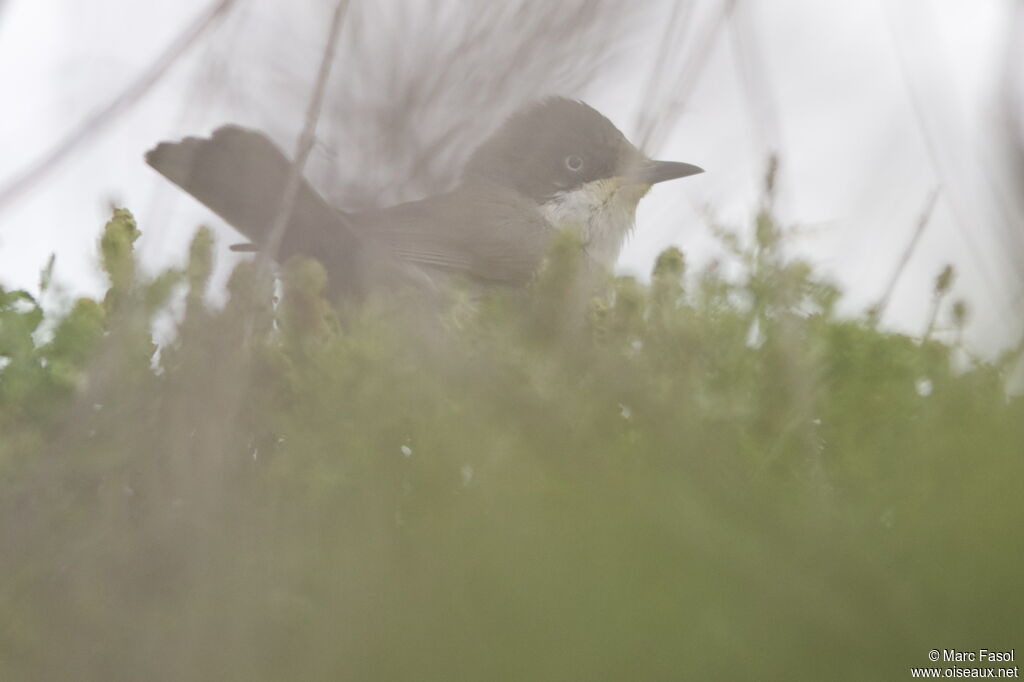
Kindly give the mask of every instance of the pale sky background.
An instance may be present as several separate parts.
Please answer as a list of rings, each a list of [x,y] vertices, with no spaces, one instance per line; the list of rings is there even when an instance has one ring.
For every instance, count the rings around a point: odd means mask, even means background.
[[[955,295],[968,298],[975,310],[967,338],[984,352],[1020,339],[1024,283],[1021,187],[1006,171],[1010,137],[1004,133],[1007,72],[1015,73],[1009,49],[1015,13],[1010,0],[864,0],[779,0],[769,3],[745,1],[716,40],[705,69],[667,137],[646,150],[655,157],[697,163],[708,170],[702,176],[658,186],[641,205],[637,231],[620,260],[621,271],[645,275],[660,250],[676,243],[697,266],[720,255],[702,216],[708,211],[737,226],[749,226],[768,149],[777,149],[782,159],[778,211],[787,224],[803,226],[794,247],[847,290],[845,310],[859,311],[878,298],[911,235],[929,192],[941,184],[943,189],[930,224],[893,297],[884,323],[915,334],[924,329],[934,277],[947,262],[958,268]],[[76,293],[101,292],[94,247],[112,200],[135,211],[144,234],[140,251],[149,269],[181,261],[195,225],[206,222],[216,227],[225,264],[236,233],[143,164],[142,153],[163,139],[206,133],[225,121],[249,123],[259,118],[225,100],[200,100],[195,93],[209,54],[201,43],[144,99],[0,213],[0,283],[36,290],[39,272],[51,253],[57,253],[57,277]],[[8,0],[0,5],[0,188],[122,88],[208,4],[208,0]],[[651,22],[632,43],[627,59],[583,96],[635,140],[637,109],[670,6],[656,2],[662,20]],[[680,52],[686,58],[721,5],[717,0],[697,0],[690,31]],[[324,36],[320,33],[294,45],[315,60]],[[244,91],[245,79],[231,85]]]

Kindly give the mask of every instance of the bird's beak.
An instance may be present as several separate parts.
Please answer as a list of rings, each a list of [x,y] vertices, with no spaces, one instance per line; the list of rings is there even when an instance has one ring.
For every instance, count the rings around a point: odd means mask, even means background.
[[[668,161],[647,160],[641,163],[628,173],[627,177],[639,184],[651,185],[665,181],[697,174],[704,172],[702,168],[688,163]]]

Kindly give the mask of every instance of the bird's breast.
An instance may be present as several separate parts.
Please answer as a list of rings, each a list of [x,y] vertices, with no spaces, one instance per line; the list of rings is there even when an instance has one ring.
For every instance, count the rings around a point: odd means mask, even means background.
[[[634,227],[637,204],[650,187],[622,183],[617,177],[590,182],[574,189],[557,193],[541,205],[541,211],[547,221],[557,230],[574,230],[579,233],[588,256],[608,269],[614,266],[626,237]]]

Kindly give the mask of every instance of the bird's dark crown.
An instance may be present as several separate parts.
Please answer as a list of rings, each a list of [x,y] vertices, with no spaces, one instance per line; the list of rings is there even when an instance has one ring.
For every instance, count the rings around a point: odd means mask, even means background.
[[[641,154],[607,118],[583,102],[560,97],[551,97],[529,107],[514,115],[475,151],[465,169],[465,180],[482,179],[508,186],[540,202],[561,191],[569,190],[591,181],[616,175],[624,164],[642,158]]]

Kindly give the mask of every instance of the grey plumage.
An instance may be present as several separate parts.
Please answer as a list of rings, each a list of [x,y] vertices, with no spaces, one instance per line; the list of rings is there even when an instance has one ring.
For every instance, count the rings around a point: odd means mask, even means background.
[[[605,220],[591,232],[611,237],[600,249],[605,259],[613,258],[631,225],[634,206],[651,183],[700,172],[698,167],[669,162],[652,162],[630,144],[610,121],[584,103],[552,97],[515,115],[472,155],[459,186],[449,192],[375,211],[349,214],[329,205],[306,180],[301,182],[277,257],[282,260],[297,254],[318,257],[329,272],[333,293],[362,295],[376,289],[459,276],[486,284],[520,285],[528,281],[541,262],[555,231],[565,226],[552,224],[551,217],[567,215],[584,230]],[[178,143],[163,142],[145,156],[150,165],[234,226],[258,248],[263,242],[280,207],[291,162],[263,133],[229,125],[217,129],[209,139],[189,137]],[[622,193],[623,201],[616,200],[621,185],[640,189]],[[551,209],[579,205],[576,214]],[[579,195],[587,201],[566,201]]]

